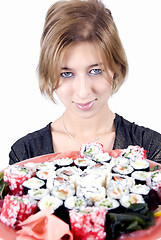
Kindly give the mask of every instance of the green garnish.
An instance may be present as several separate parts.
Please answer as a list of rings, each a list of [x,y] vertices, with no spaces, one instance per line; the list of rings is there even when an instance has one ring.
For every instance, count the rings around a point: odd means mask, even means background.
[[[3,177],[4,173],[2,172],[0,172],[0,199],[3,199],[6,194],[7,196],[8,188],[9,183],[8,182],[4,182]]]
[[[159,165],[156,165],[151,168],[150,169],[151,173],[153,171],[155,171],[161,168],[160,167]]]
[[[24,202],[23,199],[22,199],[15,197],[14,196],[14,200],[18,201],[19,202]]]
[[[124,154],[125,159],[126,158],[132,153],[131,149],[130,151]]]
[[[82,205],[82,201],[83,200],[79,199],[75,201],[75,207],[78,207]]]
[[[149,211],[147,204],[133,204],[124,212],[126,213],[108,213],[106,216],[106,223],[107,223],[105,227],[106,229],[107,234],[108,232],[107,240],[117,239],[120,235],[122,233],[129,233],[138,230],[146,229],[151,226],[155,225],[155,220],[154,215],[152,211]]]

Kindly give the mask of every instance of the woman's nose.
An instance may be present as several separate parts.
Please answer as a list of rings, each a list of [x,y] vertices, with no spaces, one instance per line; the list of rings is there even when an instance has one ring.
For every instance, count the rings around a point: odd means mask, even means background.
[[[75,88],[76,94],[80,97],[85,99],[90,93],[91,91],[91,80],[88,75],[83,75],[85,74],[78,76],[77,76],[75,80]]]

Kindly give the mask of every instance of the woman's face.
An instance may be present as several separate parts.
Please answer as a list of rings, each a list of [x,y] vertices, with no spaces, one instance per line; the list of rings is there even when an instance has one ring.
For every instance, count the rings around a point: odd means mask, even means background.
[[[110,82],[107,78],[107,76],[104,71],[102,60],[95,45],[93,43],[85,42],[80,42],[82,43],[77,43],[69,47],[65,52],[61,66],[61,70],[60,81],[59,85],[56,91],[58,96],[60,100],[65,106],[66,110],[82,118],[89,118],[97,114],[101,111],[107,110],[107,104],[108,100],[112,93],[112,88]],[[109,71],[110,76],[113,77],[113,72]]]

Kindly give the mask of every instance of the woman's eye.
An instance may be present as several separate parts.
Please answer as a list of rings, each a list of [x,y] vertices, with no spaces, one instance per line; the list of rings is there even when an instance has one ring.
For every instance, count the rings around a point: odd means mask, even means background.
[[[98,75],[102,73],[102,69],[92,69],[89,71],[89,75]]]
[[[71,72],[64,72],[60,74],[62,76],[60,77],[66,78],[70,78],[74,76],[75,75]]]

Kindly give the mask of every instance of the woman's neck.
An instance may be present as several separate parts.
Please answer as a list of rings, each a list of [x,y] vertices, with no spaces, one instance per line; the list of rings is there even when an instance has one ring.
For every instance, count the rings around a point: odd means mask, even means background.
[[[115,114],[111,112],[111,111],[107,106],[106,110],[102,111],[102,114],[97,115],[92,118],[86,119],[80,118],[67,111],[65,111],[62,117],[62,125],[64,129],[64,130],[69,136],[74,138],[78,140],[77,141],[81,143],[84,142],[94,141],[101,137],[106,133],[111,131],[113,129],[113,125],[115,116]]]

